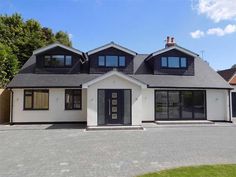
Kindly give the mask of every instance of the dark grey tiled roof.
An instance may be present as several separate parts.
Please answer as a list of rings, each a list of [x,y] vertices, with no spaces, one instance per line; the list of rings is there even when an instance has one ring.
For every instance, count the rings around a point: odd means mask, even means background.
[[[169,87],[190,88],[226,88],[228,89],[232,87],[225,81],[225,80],[221,78],[221,76],[216,73],[208,64],[208,63],[199,58],[195,58],[195,75],[193,76],[189,76],[169,75],[157,75],[139,74],[131,76],[141,81],[146,83],[148,86],[153,87]]]
[[[17,74],[13,79],[8,85],[9,88],[14,87],[14,88],[35,87],[80,87],[81,85],[82,84],[94,79],[99,76],[101,75],[97,74],[33,74],[27,73],[29,74]]]
[[[232,87],[218,74],[209,66],[206,62],[199,58],[195,58],[195,76],[164,75],[153,75],[151,70],[147,63],[145,63],[145,59],[149,56],[144,54],[140,54],[134,57],[134,74],[130,76],[146,84],[151,87],[166,87],[189,88],[211,88],[228,89]],[[8,85],[9,88],[40,87],[81,87],[82,84],[92,80],[102,75],[100,74],[87,74],[83,73],[79,74],[33,74],[35,66],[35,56],[32,56],[25,64],[22,68],[19,74],[17,74],[14,78]]]

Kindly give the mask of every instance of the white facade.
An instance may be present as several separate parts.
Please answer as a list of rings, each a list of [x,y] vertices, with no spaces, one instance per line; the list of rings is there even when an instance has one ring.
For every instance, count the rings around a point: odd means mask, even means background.
[[[130,89],[132,94],[132,116],[131,125],[141,125],[142,121],[155,121],[155,90],[171,90],[167,88],[158,89],[150,88],[146,88],[141,85],[143,84],[134,83],[137,82],[125,78],[125,77],[113,74],[96,81],[85,86],[87,87],[82,89],[82,110],[65,110],[65,89],[57,88],[49,89],[49,110],[23,110],[24,98],[24,89],[13,89],[14,94],[13,101],[13,115],[12,119],[14,123],[21,122],[82,122],[86,121],[88,126],[98,126],[97,119],[97,104],[98,102],[97,97],[98,89]],[[228,90],[212,89],[200,89],[206,91],[206,112],[207,120],[220,121],[230,121],[229,110],[229,95]],[[175,90],[182,90],[180,89],[172,89]],[[186,88],[185,90],[191,90]]]
[[[88,95],[87,100],[87,110],[88,108],[87,115],[87,125],[90,126],[96,126],[97,124],[97,90],[100,89],[131,89],[132,97],[132,106],[131,104],[132,110],[132,125],[141,125],[142,119],[142,115],[141,110],[143,109],[142,104],[142,88],[139,86],[118,76],[114,75],[111,76],[96,83],[95,83],[88,87],[87,94]]]
[[[13,89],[14,94],[13,99],[13,110],[12,121],[16,123],[19,122],[76,122],[87,121],[87,93],[86,89],[82,89],[82,109],[80,110],[65,110],[65,89],[62,89],[57,88],[53,89],[49,89],[49,110],[24,110],[24,89]]]
[[[220,121],[228,121],[230,120],[229,113],[229,99],[228,92],[227,90],[223,90],[207,89],[206,92],[206,111],[207,120]],[[170,89],[164,89],[166,88],[158,89],[152,89],[148,88],[142,90],[142,95],[143,99],[142,104],[143,102],[142,109],[142,121],[154,121],[155,119],[155,105],[154,107],[155,102],[155,98],[154,93],[155,95],[155,90],[172,90]],[[192,90],[187,88],[183,90]],[[176,90],[182,90],[180,89],[173,89]]]

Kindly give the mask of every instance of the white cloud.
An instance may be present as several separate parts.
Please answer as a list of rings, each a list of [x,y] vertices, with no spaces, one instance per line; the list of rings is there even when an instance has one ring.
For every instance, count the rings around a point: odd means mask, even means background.
[[[228,24],[230,25],[227,25],[224,29],[220,28],[211,28],[207,30],[207,34],[210,35],[225,36],[223,35],[230,34],[236,32],[236,25]]]
[[[73,38],[73,34],[69,33],[68,35],[70,40]]]
[[[195,39],[199,38],[204,36],[206,34],[204,32],[200,30],[196,30],[196,31],[190,33],[191,37]]]
[[[215,22],[219,22],[225,20],[235,20],[236,18],[236,0],[197,0],[197,1],[195,0],[194,6],[198,11],[200,14],[204,14],[209,18]]]

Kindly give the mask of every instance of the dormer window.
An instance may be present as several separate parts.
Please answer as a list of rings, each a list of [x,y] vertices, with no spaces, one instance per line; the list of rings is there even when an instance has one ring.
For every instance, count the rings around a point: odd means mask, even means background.
[[[184,57],[162,57],[161,60],[161,67],[164,68],[186,68],[187,66],[187,59]]]
[[[44,66],[47,67],[71,67],[72,65],[72,56],[68,55],[46,55],[48,56],[44,56]]]
[[[125,60],[125,56],[118,56],[109,55],[105,56],[99,56],[98,59],[98,66],[103,67],[125,67],[126,63]]]

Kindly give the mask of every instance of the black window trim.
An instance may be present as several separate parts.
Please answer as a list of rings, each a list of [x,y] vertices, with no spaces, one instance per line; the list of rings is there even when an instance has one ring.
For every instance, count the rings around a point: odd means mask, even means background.
[[[154,119],[157,120],[173,121],[174,120],[207,120],[207,101],[206,96],[207,98],[206,91],[207,90],[170,90],[166,89],[168,90],[159,89],[161,90],[157,89],[159,90],[154,90],[154,115],[155,115]],[[169,116],[169,106],[168,106],[167,110],[167,114],[168,118],[166,119],[157,119],[156,112],[157,114],[156,109],[156,92],[158,92],[159,91],[163,91],[167,92],[167,97],[169,97],[169,92],[172,91],[177,91],[179,92],[180,101],[181,103],[181,95],[180,93],[186,91],[191,91],[193,96],[194,99],[194,93],[194,92],[198,92],[200,91],[204,93],[204,117],[200,119],[195,119],[194,112],[194,107],[193,105],[192,115],[192,119],[188,119],[188,118],[183,119],[181,113],[182,109],[182,105],[180,105],[180,118],[178,119],[170,119]],[[169,105],[169,101],[168,99],[167,101],[167,105]],[[194,101],[194,100],[193,98],[193,103]]]
[[[82,89],[65,89],[65,110],[82,110]],[[68,91],[72,91],[72,108],[67,108],[66,100],[66,96]],[[78,96],[79,94],[74,94],[75,91],[80,91],[80,104],[80,108],[74,108],[74,96]]]
[[[43,61],[45,69],[46,68],[71,68],[73,64],[73,56],[72,55],[58,54],[52,54],[48,55],[49,54],[45,55],[44,55],[43,59],[45,61]],[[49,66],[45,64],[46,62],[45,56],[46,57],[47,56],[51,57],[49,58],[52,59],[52,56],[57,56],[55,55],[60,55],[64,56],[64,65],[62,66]],[[66,56],[70,56],[71,58],[71,64],[70,65],[66,65]]]
[[[98,67],[109,68],[122,68],[126,67],[126,56],[122,55],[99,55],[97,61],[97,65]],[[117,60],[118,64],[117,66],[106,66],[106,62],[107,58],[106,60],[107,56],[117,56],[118,58],[118,62]],[[120,57],[124,57],[125,59],[125,65],[124,66],[120,65]],[[99,57],[104,57],[104,65],[99,65]]]
[[[23,106],[23,110],[49,110],[49,90],[47,89],[25,89],[24,92]],[[48,94],[48,108],[32,108],[34,107],[33,102],[34,104],[34,92],[44,92]],[[32,103],[31,108],[26,108],[25,105],[25,97],[27,96],[31,96],[31,101]],[[26,94],[26,92],[31,92],[31,94]]]
[[[181,56],[182,57],[176,56],[162,56],[160,60],[160,64],[161,68],[166,69],[187,69],[188,67],[188,61],[187,57]],[[179,60],[179,67],[169,67],[169,57],[177,57]],[[186,66],[184,67],[181,66],[181,58],[185,58],[186,60]],[[167,66],[162,66],[162,58],[166,58],[167,60]]]

